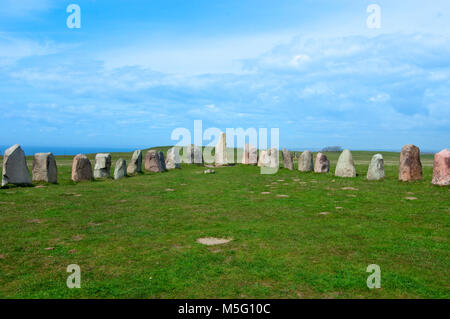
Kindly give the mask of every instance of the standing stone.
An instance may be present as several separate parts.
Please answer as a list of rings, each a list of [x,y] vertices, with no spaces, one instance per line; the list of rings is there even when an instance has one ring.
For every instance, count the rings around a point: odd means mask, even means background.
[[[256,165],[258,162],[257,155],[257,151],[256,147],[250,144],[246,144],[244,148],[242,162],[242,164],[249,165]]]
[[[267,151],[265,150],[261,150],[259,156],[258,165],[256,166],[261,167],[265,166],[266,163],[268,163],[267,155]]]
[[[367,176],[367,180],[380,180],[385,178],[384,161],[383,156],[380,154],[375,154],[372,158],[368,169]]]
[[[271,148],[270,150],[269,148],[268,154],[269,162],[267,166],[270,168],[277,168],[278,170],[279,164],[279,152],[277,148]]]
[[[450,185],[450,149],[445,149],[435,155],[434,159],[433,172],[433,177],[432,181],[433,185],[446,186]]]
[[[145,168],[147,171],[156,172],[164,172],[166,169],[165,165],[164,156],[162,152],[159,152],[155,150],[150,150],[146,153],[144,161]]]
[[[31,180],[29,172],[26,161],[25,155],[19,144],[15,144],[9,148],[5,151],[3,159],[2,182],[2,187],[9,183],[17,185],[27,185],[31,184]]]
[[[110,153],[98,153],[95,158],[94,177],[97,178],[106,178],[110,177],[110,170],[112,162]]]
[[[55,159],[52,153],[38,153],[34,155],[32,170],[33,181],[41,181],[51,183],[57,183],[57,167]]]
[[[165,164],[166,164],[166,168],[169,169],[181,168],[181,162],[179,154],[180,149],[177,147],[171,147],[167,152],[167,156]]]
[[[242,164],[247,165],[249,165],[249,144],[245,144],[243,151],[242,158]]]
[[[227,165],[228,163],[227,157],[226,140],[226,133],[222,132],[219,138],[219,140],[216,146],[215,151],[215,165],[218,166]]]
[[[294,169],[293,156],[289,151],[284,148],[283,148],[282,152],[282,156],[284,168],[288,169],[292,171]]]
[[[420,151],[418,147],[411,144],[407,144],[402,148],[400,156],[399,171],[399,180],[404,181],[414,181],[422,179],[422,167],[420,159]]]
[[[249,145],[249,164],[252,165],[257,165],[258,161],[257,148],[254,146],[250,144]]]
[[[136,150],[134,151],[129,164],[127,168],[127,174],[129,175],[133,175],[142,172],[142,151],[140,150]]]
[[[326,155],[320,152],[316,155],[316,159],[314,168],[314,172],[319,173],[325,173],[329,172],[330,163]]]
[[[127,171],[126,162],[124,159],[120,158],[116,163],[114,173],[114,179],[117,180],[122,178],[126,176],[127,175]]]
[[[340,154],[336,167],[335,172],[335,176],[342,177],[356,177],[356,169],[355,169],[353,160],[352,155],[350,151],[346,149]]]
[[[305,150],[300,156],[298,162],[298,170],[304,172],[308,172],[313,171],[314,167],[313,166],[313,158],[312,154],[309,150]]]
[[[183,162],[187,163],[188,164],[198,164],[203,165],[203,156],[202,147],[191,144],[192,145],[183,147]]]
[[[92,168],[91,164],[88,158],[83,154],[79,154],[74,157],[73,161],[72,170],[72,179],[74,182],[85,181],[89,181],[93,179]]]

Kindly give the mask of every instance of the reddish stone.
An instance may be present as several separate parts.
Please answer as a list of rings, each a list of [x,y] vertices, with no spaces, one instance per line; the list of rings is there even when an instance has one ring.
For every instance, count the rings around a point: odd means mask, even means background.
[[[414,181],[422,179],[422,167],[420,159],[420,151],[418,147],[411,144],[407,144],[402,148],[400,156],[399,171],[399,180],[404,181]]]
[[[432,181],[433,185],[446,186],[450,185],[450,149],[445,149],[440,152],[436,154],[434,158],[433,173],[433,177]]]

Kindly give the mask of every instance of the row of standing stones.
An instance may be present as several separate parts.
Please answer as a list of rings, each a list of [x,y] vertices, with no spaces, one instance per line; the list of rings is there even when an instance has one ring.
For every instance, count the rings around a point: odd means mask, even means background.
[[[25,155],[20,145],[16,144],[5,151],[3,160],[2,187],[8,184],[29,185],[33,182],[40,182],[57,183],[57,167],[55,159],[52,153],[38,153],[34,155],[32,169],[32,181],[27,167]],[[168,150],[166,160],[162,151],[150,150],[145,154],[144,160],[140,150],[135,150],[127,167],[126,160],[121,158],[116,162],[114,173],[114,179],[120,179],[128,175],[132,175],[142,172],[142,162],[144,161],[145,170],[153,172],[163,172],[169,169],[180,168],[181,161],[178,148],[174,147]],[[83,154],[79,154],[74,157],[72,167],[72,180],[76,182],[110,177],[111,157],[110,153],[100,153],[96,155],[94,170],[92,168],[90,160]],[[402,181],[414,181],[422,179],[422,167],[420,159],[420,152],[419,147],[409,144],[403,147],[400,154],[399,171],[398,179]],[[279,154],[276,148],[261,151],[258,158],[257,148],[246,143],[243,151],[242,164],[264,166],[274,168],[279,166]],[[435,155],[434,160],[432,184],[442,186],[450,186],[450,149],[445,149]],[[330,163],[326,155],[320,152],[316,156],[315,164],[313,161],[313,154],[307,150],[302,153],[298,159],[298,170],[302,172],[328,173],[330,168]],[[344,177],[356,177],[356,171],[350,150],[345,150],[340,154],[335,171],[335,176]],[[367,174],[367,180],[382,180],[385,176],[383,155],[376,154],[372,157]],[[223,166],[228,164],[225,137],[223,132],[215,149],[215,166]],[[189,158],[185,162],[192,164],[203,164],[202,148],[191,144]],[[283,149],[281,153],[284,167],[290,170],[294,170],[294,160],[291,151]]]

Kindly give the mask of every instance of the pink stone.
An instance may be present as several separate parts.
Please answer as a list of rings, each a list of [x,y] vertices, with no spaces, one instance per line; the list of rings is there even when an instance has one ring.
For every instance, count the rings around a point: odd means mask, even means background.
[[[445,149],[434,155],[434,162],[433,177],[432,181],[433,185],[446,186],[450,185],[450,149]]]

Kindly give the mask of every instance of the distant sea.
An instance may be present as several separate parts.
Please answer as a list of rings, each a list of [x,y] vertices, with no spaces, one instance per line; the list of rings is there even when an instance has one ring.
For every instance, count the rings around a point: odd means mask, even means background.
[[[65,147],[57,146],[31,146],[21,145],[21,147],[24,151],[26,155],[33,155],[36,153],[45,153],[50,152],[56,155],[76,155],[81,153],[84,154],[96,153],[109,152],[132,152],[138,148],[119,148],[97,147],[75,147],[69,146]],[[6,149],[13,145],[6,146],[2,145],[0,147],[0,154],[3,155]]]

